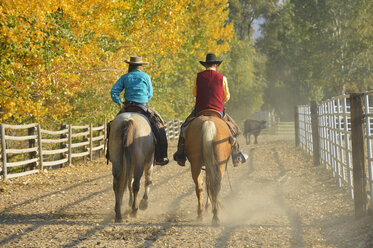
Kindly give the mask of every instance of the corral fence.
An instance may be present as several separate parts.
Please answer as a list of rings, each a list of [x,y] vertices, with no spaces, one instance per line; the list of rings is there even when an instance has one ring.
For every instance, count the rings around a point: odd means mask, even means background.
[[[355,204],[355,215],[358,217],[364,216],[368,211],[372,211],[373,201],[373,153],[372,149],[373,129],[373,91],[362,93],[355,93],[334,97],[318,104],[314,100],[308,105],[297,106],[295,110],[295,139],[296,145],[300,147],[312,156],[314,165],[322,165],[331,172],[332,177],[335,178],[340,187],[346,187]]]
[[[0,170],[0,179],[4,180],[31,174],[48,169],[70,165],[79,159],[92,160],[105,154],[106,146],[107,127],[105,122],[97,126],[93,126],[92,124],[76,126],[69,124],[63,124],[59,130],[47,130],[42,128],[39,124],[35,123],[24,125],[16,125],[0,124],[1,153],[0,158],[1,163]],[[165,122],[165,127],[168,140],[173,140],[178,139],[182,120],[170,120]],[[291,133],[294,127],[287,122],[284,129],[286,133]]]
[[[294,135],[295,129],[294,122],[292,121],[283,121],[272,111],[258,111],[260,112],[255,112],[250,118],[255,120],[262,121],[266,121],[266,128],[262,130],[261,134],[278,135]]]
[[[52,131],[41,128],[40,124],[35,123],[26,125],[14,125],[0,124],[1,140],[1,154],[2,168],[1,175],[4,180],[16,177],[32,174],[51,167],[67,165],[71,165],[73,159],[79,158],[92,160],[96,152],[100,157],[105,149],[106,128],[105,124],[95,127],[91,124],[78,126],[68,125],[61,125],[61,129]]]
[[[170,121],[165,121],[165,127],[168,141],[169,140],[178,139],[180,132],[180,128],[183,123],[183,121],[181,120],[168,120]]]
[[[59,167],[72,164],[76,159],[92,160],[96,157],[102,156],[106,150],[106,144],[107,128],[106,123],[94,127],[92,124],[79,126],[69,125],[61,125],[60,130],[46,130],[36,123],[24,125],[16,125],[0,124],[1,148],[1,152],[0,159],[2,163],[0,167],[0,176],[3,180],[32,174],[53,167]],[[182,121],[178,120],[165,121],[167,135],[168,139],[176,139],[178,138]]]

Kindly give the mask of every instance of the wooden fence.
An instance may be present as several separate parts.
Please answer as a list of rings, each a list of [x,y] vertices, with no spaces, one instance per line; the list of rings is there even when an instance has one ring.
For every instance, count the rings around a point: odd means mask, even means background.
[[[318,104],[314,101],[307,105],[297,106],[295,115],[296,137],[296,144],[308,153],[313,156],[314,165],[324,165],[326,169],[330,171],[340,187],[345,186],[348,188],[350,196],[354,199],[356,215],[358,217],[365,215],[367,209],[372,207],[373,203],[373,153],[372,149],[373,129],[373,92],[367,92],[365,93],[357,93],[335,97]]]
[[[58,166],[71,165],[74,159],[86,159],[93,160],[95,155],[101,156],[106,150],[106,123],[93,128],[92,124],[79,126],[67,125],[61,125],[60,130],[54,130],[54,131],[42,129],[39,124],[15,125],[0,124],[1,148],[0,159],[2,163],[0,167],[0,178],[5,180],[16,177],[32,174],[49,167]],[[182,120],[170,120],[165,122],[166,132],[168,140],[178,139],[180,131],[180,127],[183,122]],[[286,133],[292,132],[293,126],[286,124]]]
[[[0,124],[2,155],[1,154],[2,168],[2,178],[5,180],[11,178],[22,176],[38,172],[52,166],[61,166],[65,164],[71,165],[73,158],[81,158],[93,160],[94,153],[102,154],[105,149],[106,125],[95,127],[91,125],[78,126],[68,125],[62,125],[60,130],[52,131],[42,129],[38,123],[24,125],[14,125]]]
[[[88,159],[92,161],[95,155],[101,156],[106,150],[106,123],[93,128],[92,124],[79,126],[67,125],[61,125],[61,129],[53,131],[42,129],[39,124],[33,124],[24,125],[14,125],[0,124],[1,148],[0,160],[3,162],[0,168],[0,177],[4,180],[36,173],[49,167],[58,166],[71,165],[74,159]],[[167,137],[169,140],[178,139],[180,131],[180,127],[183,121],[177,120],[165,121]]]

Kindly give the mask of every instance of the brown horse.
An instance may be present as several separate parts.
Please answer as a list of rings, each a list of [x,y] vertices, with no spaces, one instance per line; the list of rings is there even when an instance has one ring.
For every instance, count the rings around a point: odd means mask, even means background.
[[[203,199],[202,194],[203,188],[203,179],[201,171],[204,165],[206,169],[206,183],[207,193],[212,205],[213,214],[212,225],[219,225],[219,220],[218,216],[219,210],[219,201],[218,196],[221,186],[221,181],[223,177],[225,168],[229,159],[231,152],[231,146],[232,140],[229,128],[225,122],[221,118],[214,116],[200,116],[191,121],[185,133],[185,149],[186,155],[191,165],[192,178],[194,179],[196,193],[198,200],[198,219],[202,219],[202,205]]]

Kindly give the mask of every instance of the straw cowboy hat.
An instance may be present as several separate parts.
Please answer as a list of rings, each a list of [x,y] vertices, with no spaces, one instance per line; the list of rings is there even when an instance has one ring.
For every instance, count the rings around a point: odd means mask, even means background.
[[[125,60],[123,61],[131,65],[146,65],[150,64],[148,62],[144,62],[142,61],[142,57],[140,56],[132,56],[131,55],[130,60]]]
[[[215,54],[213,53],[208,53],[206,56],[206,61],[198,61],[204,66],[208,65],[217,64],[219,65],[223,62],[218,60],[217,59],[217,58]]]

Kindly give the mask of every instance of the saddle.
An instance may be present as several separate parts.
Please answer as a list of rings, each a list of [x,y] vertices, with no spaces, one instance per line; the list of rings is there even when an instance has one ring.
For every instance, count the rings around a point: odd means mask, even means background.
[[[205,109],[200,111],[196,114],[192,114],[189,116],[181,127],[181,134],[184,138],[185,134],[185,133],[190,123],[196,118],[200,116],[213,116],[217,117],[221,119],[223,119],[223,118],[220,112],[216,110],[212,109]]]
[[[121,109],[120,113],[129,112],[133,112],[142,114],[146,116],[148,116],[148,110],[147,106],[139,104],[131,103],[132,104],[127,104]]]
[[[197,113],[197,117],[202,116],[214,116],[219,118],[222,119],[223,117],[219,111],[212,109],[204,109],[206,110],[202,110]]]
[[[206,110],[202,110],[197,113],[196,116],[190,116],[182,126],[181,129],[182,134],[184,137],[185,132],[191,121],[193,121],[196,117],[203,116],[214,116],[224,120],[229,128],[232,137],[234,138],[238,136],[234,123],[233,123],[226,118],[226,115],[223,117],[219,111],[212,109],[204,109]]]

